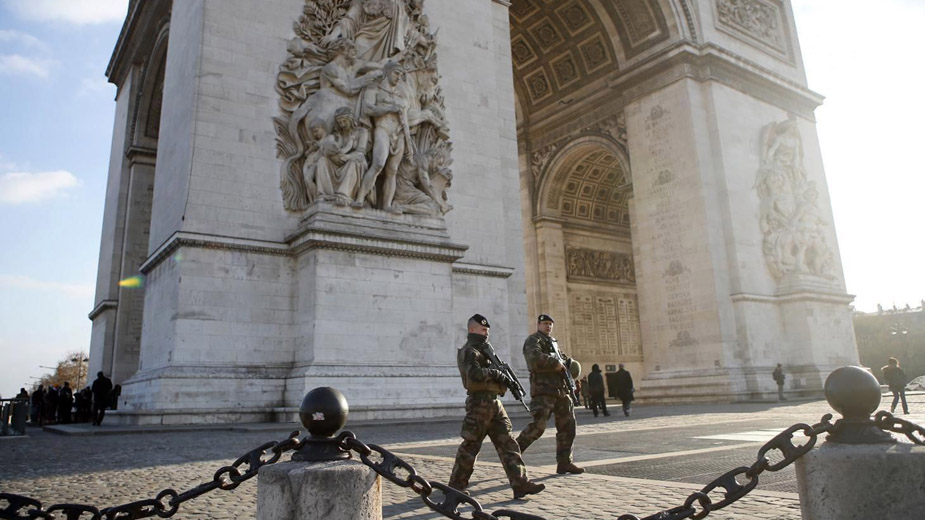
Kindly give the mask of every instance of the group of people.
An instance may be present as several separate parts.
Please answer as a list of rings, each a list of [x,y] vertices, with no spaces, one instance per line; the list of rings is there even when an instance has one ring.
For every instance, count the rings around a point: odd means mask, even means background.
[[[606,404],[604,378],[598,364],[593,364],[590,375],[578,382],[578,391],[585,409],[592,409],[594,417],[598,417],[598,407],[604,416],[610,416]],[[625,368],[623,363],[618,364],[619,369],[614,375],[614,389],[616,396],[621,402],[624,415],[629,418],[635,390],[632,376]]]
[[[121,390],[119,385],[113,386],[111,380],[100,371],[92,385],[74,392],[69,382],[65,381],[63,386],[56,384],[45,387],[41,384],[30,396],[26,390],[22,388],[17,398],[30,399],[31,408],[30,419],[33,424],[40,425],[57,423],[62,424],[92,422],[93,425],[100,425],[105,414],[105,410],[116,403]]]
[[[544,434],[550,416],[554,416],[556,428],[556,457],[558,474],[581,474],[585,470],[574,463],[572,449],[576,434],[576,422],[572,391],[566,383],[571,360],[562,354],[552,333],[554,322],[551,316],[542,313],[537,320],[537,331],[527,338],[522,349],[530,377],[530,412],[533,419],[515,439],[512,434],[513,426],[500,399],[507,391],[515,387],[515,381],[491,360],[497,358],[489,341],[490,324],[484,316],[475,313],[467,322],[467,342],[457,351],[457,362],[463,386],[467,391],[466,414],[461,430],[462,442],[458,449],[448,485],[465,492],[484,438],[488,436],[496,449],[516,499],[541,492],[546,485],[529,480],[522,454]],[[597,404],[605,415],[609,415],[606,409],[603,380],[599,366],[595,364],[587,383],[597,417]],[[632,388],[632,379],[621,363],[620,368]],[[623,401],[625,415],[629,415],[630,391],[629,399]]]

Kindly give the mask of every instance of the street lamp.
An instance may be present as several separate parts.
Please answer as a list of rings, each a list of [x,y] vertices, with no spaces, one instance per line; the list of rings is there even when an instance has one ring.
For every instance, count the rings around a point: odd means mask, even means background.
[[[81,389],[82,373],[82,368],[83,364],[89,361],[89,358],[81,354],[77,354],[68,359],[70,361],[78,364],[78,374],[77,389]]]

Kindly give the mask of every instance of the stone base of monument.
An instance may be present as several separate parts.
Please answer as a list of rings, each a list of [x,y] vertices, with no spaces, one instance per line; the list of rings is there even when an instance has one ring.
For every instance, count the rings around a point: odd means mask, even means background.
[[[696,371],[674,370],[654,371],[636,383],[636,392],[633,396],[641,403],[663,403],[732,402],[777,400],[777,387],[771,376],[773,366],[764,370],[725,368],[718,368],[711,371]],[[788,366],[785,393],[786,398],[823,398],[823,380],[835,367],[796,366]]]
[[[925,447],[902,443],[896,444],[836,444],[828,442],[797,460],[796,470],[803,520],[859,520],[865,519],[920,520],[925,510]]]
[[[258,477],[257,520],[382,520],[382,497],[381,480],[375,472],[357,461],[331,461],[307,464],[303,462],[280,463],[260,468]]]

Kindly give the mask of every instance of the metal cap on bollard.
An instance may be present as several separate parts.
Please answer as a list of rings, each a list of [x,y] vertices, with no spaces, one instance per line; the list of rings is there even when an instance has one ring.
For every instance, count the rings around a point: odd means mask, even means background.
[[[310,435],[305,441],[305,445],[291,457],[293,461],[315,462],[347,459],[351,457],[350,453],[341,449],[335,436],[346,423],[349,407],[346,399],[340,391],[330,387],[319,387],[308,392],[303,399],[299,411],[300,419]]]
[[[838,420],[828,435],[827,441],[848,444],[871,444],[894,443],[897,442],[890,434],[877,427],[870,417],[880,404],[881,398],[880,385],[876,378],[865,369],[855,366],[846,366],[834,370],[825,381],[824,388],[826,399],[832,408],[843,415],[843,419]]]

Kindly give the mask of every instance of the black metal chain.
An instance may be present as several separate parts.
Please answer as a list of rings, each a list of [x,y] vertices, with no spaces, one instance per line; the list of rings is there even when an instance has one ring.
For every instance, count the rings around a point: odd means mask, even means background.
[[[269,442],[246,453],[230,465],[219,468],[212,479],[182,493],[169,488],[161,491],[155,497],[101,510],[89,505],[75,504],[55,504],[44,510],[40,501],[20,495],[0,493],[0,520],[64,519],[69,520],[131,520],[154,517],[169,518],[177,513],[181,504],[217,489],[229,491],[255,476],[261,467],[278,462],[284,453],[300,449],[308,443],[307,439],[298,439],[299,431],[294,431],[282,442]],[[757,487],[760,475],[765,471],[774,472],[784,469],[813,449],[820,435],[833,429],[832,414],[827,414],[815,425],[795,424],[774,437],[758,450],[756,461],[749,467],[742,466],[729,471],[687,497],[682,505],[642,518],[628,514],[619,516],[616,520],[699,520],[739,500]],[[381,446],[362,443],[352,432],[344,431],[331,441],[343,452],[355,452],[363,463],[388,481],[415,492],[430,509],[452,520],[547,520],[542,517],[506,509],[487,513],[479,502],[468,494],[439,482],[426,479],[418,474],[411,464]],[[903,434],[916,444],[925,445],[925,428],[898,418],[884,410],[874,416],[874,423],[883,430]],[[799,431],[808,438],[802,445],[795,445],[792,437]],[[768,455],[779,451],[780,460],[772,464]]]
[[[212,479],[182,493],[169,488],[161,491],[153,498],[107,508],[101,510],[90,505],[74,504],[55,504],[44,510],[40,501],[28,497],[0,492],[0,508],[5,501],[7,506],[0,510],[0,520],[27,520],[44,519],[53,520],[61,518],[68,520],[80,520],[87,517],[91,520],[133,520],[153,517],[168,518],[176,514],[181,504],[216,489],[233,490],[245,481],[257,475],[260,467],[278,462],[285,452],[300,449],[305,441],[298,438],[300,431],[294,431],[282,442],[268,442],[244,454],[229,466],[222,467],[214,474]]]
[[[918,445],[925,445],[925,428],[906,420],[896,417],[891,413],[884,410],[876,413],[874,417],[874,422],[876,426],[885,431],[903,434],[912,442]]]
[[[699,491],[689,495],[682,505],[641,519],[633,515],[621,515],[617,520],[665,520],[702,519],[740,499],[757,487],[760,474],[766,471],[774,472],[782,470],[810,451],[816,443],[820,434],[830,431],[833,427],[831,414],[827,414],[816,425],[796,424],[777,435],[759,449],[756,462],[749,467],[740,467],[732,470],[714,480]],[[350,432],[342,432],[337,440],[341,450],[357,452],[363,463],[385,479],[402,487],[411,488],[431,510],[454,520],[497,520],[501,518],[509,518],[513,520],[546,520],[538,516],[507,510],[499,510],[488,514],[478,501],[463,492],[435,481],[429,481],[418,475],[413,466],[388,450],[373,444],[367,445],[360,441]],[[801,431],[807,438],[806,442],[798,446],[793,443],[793,435]],[[723,489],[722,500],[714,502],[709,495],[717,489]],[[767,455],[774,451],[780,451],[781,460],[772,464]],[[459,510],[464,504],[473,510],[470,517],[463,517]],[[442,501],[432,499],[433,490],[441,491]],[[737,476],[743,476],[749,480],[743,484],[738,481]],[[375,452],[378,460],[370,458]]]

